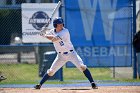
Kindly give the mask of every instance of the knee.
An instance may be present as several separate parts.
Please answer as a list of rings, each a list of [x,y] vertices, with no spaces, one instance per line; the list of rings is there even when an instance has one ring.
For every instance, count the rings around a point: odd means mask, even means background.
[[[54,71],[52,69],[48,69],[47,72],[47,73],[49,76],[53,76],[54,75]]]
[[[85,71],[87,67],[86,65],[81,65],[81,67],[80,67],[82,71]]]

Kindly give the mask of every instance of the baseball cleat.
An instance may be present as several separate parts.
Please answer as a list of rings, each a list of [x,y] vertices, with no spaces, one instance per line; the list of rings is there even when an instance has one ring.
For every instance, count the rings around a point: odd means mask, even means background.
[[[33,87],[36,89],[40,89],[41,87],[42,86],[38,84]]]
[[[8,79],[6,77],[2,76],[0,76],[0,81]]]
[[[93,82],[91,83],[92,89],[98,89],[97,85]]]

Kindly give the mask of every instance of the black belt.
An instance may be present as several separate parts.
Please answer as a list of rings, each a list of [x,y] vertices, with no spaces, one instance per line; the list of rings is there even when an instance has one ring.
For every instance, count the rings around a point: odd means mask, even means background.
[[[69,50],[69,52],[58,52],[61,54],[61,53],[64,54],[68,54],[70,52],[73,52],[73,50]]]

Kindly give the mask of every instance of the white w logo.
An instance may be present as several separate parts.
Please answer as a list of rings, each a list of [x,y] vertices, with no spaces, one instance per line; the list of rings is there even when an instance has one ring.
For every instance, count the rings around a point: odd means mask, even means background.
[[[100,10],[103,24],[104,32],[106,41],[107,40],[111,40],[112,31],[113,23],[114,15],[111,16],[111,20],[109,20],[109,14],[110,14],[116,10],[116,8],[117,0],[93,0],[93,2],[90,1],[92,0],[78,0],[81,14],[84,27],[85,34],[86,36],[86,40],[91,40],[92,36],[93,26],[95,18],[95,16],[97,8],[97,4],[99,3]]]

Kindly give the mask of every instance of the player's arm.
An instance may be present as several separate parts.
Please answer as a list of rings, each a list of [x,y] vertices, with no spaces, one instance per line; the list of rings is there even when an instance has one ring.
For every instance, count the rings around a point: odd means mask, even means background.
[[[60,40],[59,36],[50,35],[46,35],[45,37],[53,42]]]

